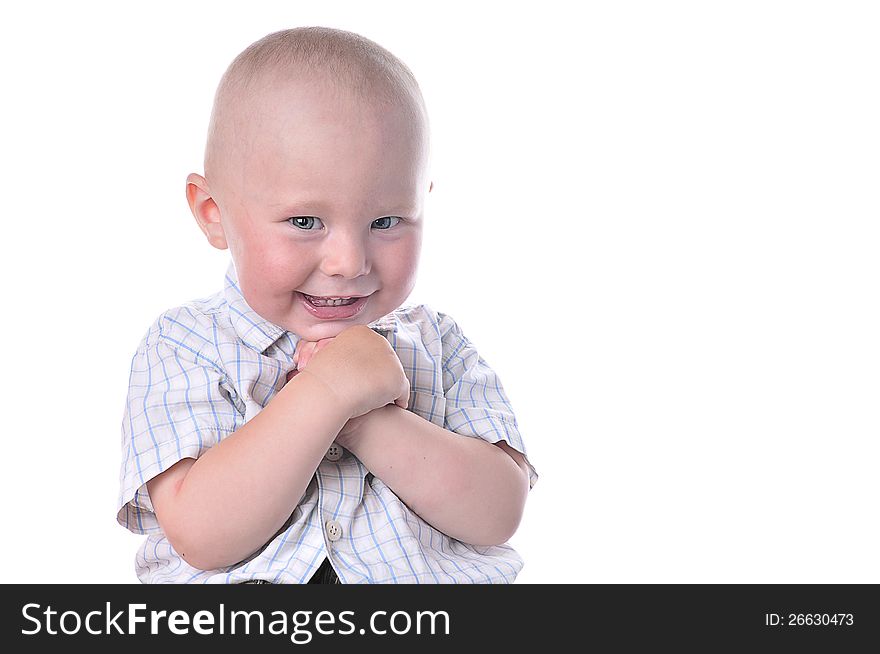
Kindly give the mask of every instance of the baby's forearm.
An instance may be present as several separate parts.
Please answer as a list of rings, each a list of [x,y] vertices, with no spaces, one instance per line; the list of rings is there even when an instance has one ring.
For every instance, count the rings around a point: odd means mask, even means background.
[[[272,538],[290,515],[305,491],[327,449],[348,419],[331,401],[321,382],[302,373],[286,385],[259,414],[192,463],[170,500],[163,498],[164,515],[159,513],[160,523],[172,544],[185,560],[195,567],[209,569],[231,565],[247,557]]]
[[[529,488],[528,477],[512,458],[499,447],[477,438],[464,437],[444,429],[400,407],[391,405],[373,411],[356,432],[336,439],[358,457],[368,470],[390,487],[400,499],[425,521],[451,537],[475,545],[493,545],[505,542],[513,535],[520,522]]]

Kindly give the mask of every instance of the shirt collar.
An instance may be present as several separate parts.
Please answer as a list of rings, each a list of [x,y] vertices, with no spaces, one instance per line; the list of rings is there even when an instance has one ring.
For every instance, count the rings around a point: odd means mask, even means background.
[[[225,277],[224,293],[228,306],[230,321],[239,338],[250,348],[262,353],[286,333],[285,329],[263,318],[250,307],[245,300],[240,288],[234,262],[230,261]],[[387,338],[389,334],[397,332],[398,322],[392,312],[374,321],[367,326],[380,333]],[[299,340],[299,336],[291,332],[294,345]]]
[[[230,321],[237,335],[247,346],[256,351],[262,353],[282,336],[286,330],[261,317],[246,302],[241,291],[233,262],[229,262],[225,278],[224,292],[228,307]]]

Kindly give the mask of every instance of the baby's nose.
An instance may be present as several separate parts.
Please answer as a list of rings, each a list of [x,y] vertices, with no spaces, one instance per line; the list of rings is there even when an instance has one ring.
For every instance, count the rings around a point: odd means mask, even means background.
[[[336,239],[334,243],[328,243],[322,263],[322,271],[328,276],[338,275],[347,278],[355,278],[366,274],[370,271],[366,247],[355,238],[349,239]]]

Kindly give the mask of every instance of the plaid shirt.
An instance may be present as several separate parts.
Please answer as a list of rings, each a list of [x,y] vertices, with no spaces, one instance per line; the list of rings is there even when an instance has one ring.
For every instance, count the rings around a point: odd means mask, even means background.
[[[224,291],[164,312],[148,331],[133,358],[122,432],[122,460],[117,520],[130,531],[147,536],[135,559],[139,580],[152,583],[233,583],[257,579],[278,583],[305,583],[328,557],[343,583],[512,583],[523,563],[511,546],[474,546],[446,536],[413,513],[380,479],[373,476],[356,457],[337,446],[331,446],[300,501],[276,536],[248,559],[226,568],[211,570],[194,569],[177,554],[159,527],[145,483],[183,458],[196,458],[253,418],[285,384],[299,337],[263,319],[247,305],[238,285],[233,264],[229,264]],[[411,386],[409,410],[450,431],[494,443],[501,440],[526,455],[514,414],[498,378],[450,317],[421,305],[403,306],[369,326],[387,338],[400,359]],[[531,486],[538,478],[529,464]]]

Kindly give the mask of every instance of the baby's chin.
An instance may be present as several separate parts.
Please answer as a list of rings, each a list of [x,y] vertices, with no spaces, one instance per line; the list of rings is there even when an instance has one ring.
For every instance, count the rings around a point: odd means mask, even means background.
[[[346,329],[355,325],[367,325],[382,316],[366,315],[368,316],[360,316],[351,320],[328,321],[319,323],[312,321],[305,323],[301,321],[294,321],[294,324],[285,327],[291,332],[295,334],[302,339],[314,342],[323,339],[336,337]]]
[[[354,321],[342,323],[341,321],[333,321],[324,324],[312,325],[297,328],[295,325],[290,331],[306,341],[311,341],[315,342],[322,339],[330,338],[334,338],[347,328],[357,324],[367,324],[369,323],[358,321]]]

